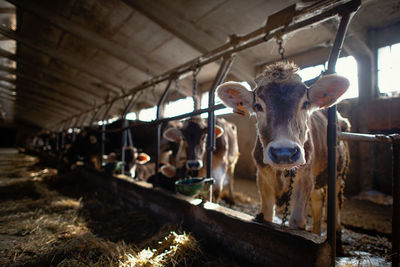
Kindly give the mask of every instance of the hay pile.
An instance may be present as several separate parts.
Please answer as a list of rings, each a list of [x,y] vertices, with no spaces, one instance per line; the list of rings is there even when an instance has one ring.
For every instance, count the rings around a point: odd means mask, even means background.
[[[126,209],[115,197],[94,192],[83,183],[80,178],[72,175],[55,176],[55,170],[47,169],[32,168],[32,164],[20,165],[24,167],[14,169],[14,175],[9,175],[12,169],[7,166],[7,175],[2,175],[0,166],[0,266],[161,266],[233,266],[237,265],[220,255],[214,256],[207,255],[202,252],[201,245],[191,234],[182,232],[179,225],[161,225],[153,218],[142,210]]]
[[[194,237],[189,234],[183,233],[182,235],[172,231],[171,233],[158,243],[154,249],[148,248],[142,250],[138,253],[129,254],[125,254],[125,258],[124,261],[120,261],[120,267],[128,267],[135,266],[140,267],[163,266],[177,266],[183,262],[186,266],[197,259],[192,255],[200,255],[201,252],[198,243]]]

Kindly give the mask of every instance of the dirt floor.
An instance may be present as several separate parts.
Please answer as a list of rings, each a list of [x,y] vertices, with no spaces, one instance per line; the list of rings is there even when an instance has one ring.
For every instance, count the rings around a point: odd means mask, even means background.
[[[201,239],[189,233],[184,233],[178,225],[159,224],[154,217],[139,209],[127,211],[114,196],[98,194],[73,175],[56,176],[56,170],[47,168],[39,163],[37,158],[9,151],[5,152],[0,150],[0,266],[240,266],[230,255],[222,255],[206,249],[201,243]],[[387,259],[390,252],[391,207],[357,199],[347,199],[341,216],[345,227],[343,231],[344,257],[338,258],[338,266],[389,266]],[[235,186],[237,197],[236,205],[231,206],[223,201],[222,205],[254,215],[259,211],[258,193],[254,182],[246,180],[236,179]]]

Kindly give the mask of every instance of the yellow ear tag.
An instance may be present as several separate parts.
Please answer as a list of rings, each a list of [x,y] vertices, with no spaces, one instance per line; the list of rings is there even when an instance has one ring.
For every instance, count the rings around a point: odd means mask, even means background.
[[[244,108],[242,104],[240,102],[233,111],[238,114],[242,116],[248,116],[249,114],[248,110]]]

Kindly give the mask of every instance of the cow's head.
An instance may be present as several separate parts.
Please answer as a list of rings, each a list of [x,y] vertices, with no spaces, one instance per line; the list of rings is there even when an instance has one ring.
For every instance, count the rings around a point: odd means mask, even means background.
[[[300,76],[296,74],[297,68],[294,64],[279,62],[266,68],[264,72],[256,79],[256,88],[252,91],[247,90],[241,83],[229,82],[220,85],[217,90],[219,96],[226,105],[233,108],[238,114],[256,113],[258,136],[263,149],[263,163],[279,169],[289,169],[306,163],[305,146],[308,136],[310,114],[315,110],[331,106],[348,89],[349,81],[344,77],[334,74],[321,77],[314,85],[309,88],[302,82]]]
[[[176,155],[174,164],[176,168],[181,168],[185,167],[189,170],[200,170],[203,166],[203,158],[206,150],[207,134],[208,129],[206,122],[202,119],[198,117],[194,117],[184,122],[183,126],[178,128],[170,128],[163,133],[164,138],[170,141],[179,143],[179,149]],[[224,132],[222,128],[217,125],[215,127],[215,134],[216,138],[220,137]]]
[[[139,153],[136,147],[125,147],[125,164],[127,164],[127,167],[130,173],[131,177],[136,177],[136,171],[137,165],[143,165],[150,161],[150,159],[151,159],[149,155],[145,153]]]

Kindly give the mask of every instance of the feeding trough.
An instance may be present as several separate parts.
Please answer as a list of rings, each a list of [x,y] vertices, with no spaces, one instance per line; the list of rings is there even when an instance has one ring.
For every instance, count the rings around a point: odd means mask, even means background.
[[[192,178],[186,178],[182,180],[178,181],[175,182],[175,185],[177,192],[189,196],[197,196],[195,195],[206,193],[207,189],[207,186],[214,184],[214,178],[190,177]]]

